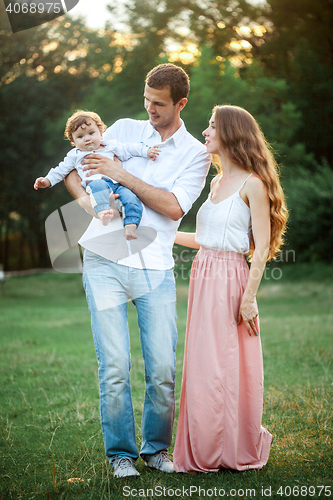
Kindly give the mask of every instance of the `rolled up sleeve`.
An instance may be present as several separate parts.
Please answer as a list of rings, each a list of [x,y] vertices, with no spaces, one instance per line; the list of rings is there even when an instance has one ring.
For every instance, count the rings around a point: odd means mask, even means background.
[[[185,214],[190,210],[193,204],[200,194],[204,186],[210,163],[210,158],[204,150],[201,153],[197,154],[195,158],[183,172],[181,176],[177,179],[172,188],[171,191],[176,197],[181,208]]]

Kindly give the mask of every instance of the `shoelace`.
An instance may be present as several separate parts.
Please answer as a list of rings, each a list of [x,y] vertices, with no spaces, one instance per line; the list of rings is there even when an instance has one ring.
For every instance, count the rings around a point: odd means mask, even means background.
[[[165,462],[173,462],[166,451],[161,451],[158,458],[158,466],[160,466]]]
[[[125,458],[125,457],[117,460],[117,465],[119,468],[119,469],[123,470],[133,465],[133,463],[129,458]]]

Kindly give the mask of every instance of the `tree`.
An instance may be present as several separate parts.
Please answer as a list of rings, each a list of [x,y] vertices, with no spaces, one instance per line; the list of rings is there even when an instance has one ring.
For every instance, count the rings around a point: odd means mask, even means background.
[[[333,67],[333,34],[331,29],[333,21],[333,12],[331,0],[294,0],[291,2],[288,0],[268,0],[267,4],[261,9],[261,14],[266,20],[265,24],[270,23],[270,27],[266,31],[263,36],[264,43],[260,45],[259,55],[264,63],[273,70],[274,74],[281,71],[283,75],[290,77],[293,69],[292,64],[294,54],[301,39],[306,40],[307,44],[318,57],[319,63],[329,67]]]
[[[333,234],[333,172],[329,165],[325,162],[319,165],[312,158],[312,171],[303,168],[299,166],[290,171],[284,171],[284,188],[286,193],[288,206],[290,213],[290,218],[288,224],[287,244],[289,249],[294,250],[297,261],[321,261],[332,262]]]
[[[198,45],[210,45],[216,54],[225,57],[235,54],[234,50],[230,43],[234,41],[244,41],[244,36],[241,27],[250,23],[258,29],[261,19],[261,12],[245,0],[148,0],[144,2],[138,0],[134,1],[121,6],[125,19],[126,29],[125,33],[132,36],[136,47],[140,47],[150,53],[152,60],[156,60],[158,55],[162,56],[170,52],[170,42],[177,42],[181,45],[190,42],[194,42]],[[120,13],[120,7],[118,2],[111,0],[109,10],[114,14],[114,18],[118,20]],[[260,39],[261,34],[260,30],[253,29],[250,36]],[[239,45],[239,52],[245,55],[248,47]]]
[[[263,35],[263,43],[256,48],[256,57],[264,67],[267,75],[285,78],[290,85],[291,98],[303,115],[303,121],[295,140],[306,144],[307,152],[313,152],[320,163],[324,157],[332,166],[333,160],[333,148],[331,139],[333,131],[333,36],[331,27],[333,19],[332,1],[328,0],[319,0],[315,2],[308,0],[296,0],[292,2],[285,0],[270,0],[262,12],[271,26]]]
[[[291,96],[295,104],[302,114],[302,124],[296,136],[296,140],[305,144],[308,152],[313,152],[318,162],[322,162],[323,157],[333,166],[333,149],[332,145],[333,127],[333,69],[326,65],[321,64],[317,55],[312,49],[306,40],[302,38],[297,45],[292,63],[292,74],[290,80]]]
[[[30,264],[40,266],[49,265],[44,230],[44,221],[48,214],[70,199],[64,187],[38,192],[33,191],[33,182],[36,177],[45,174],[49,168],[57,164],[71,145],[63,141],[63,133],[65,122],[63,122],[61,135],[49,137],[53,129],[49,125],[71,108],[79,105],[90,88],[95,78],[105,78],[113,74],[113,66],[104,64],[108,53],[111,60],[116,56],[116,49],[113,44],[115,36],[112,32],[102,33],[87,29],[79,20],[74,22],[65,16],[39,27],[13,34],[4,29],[0,30],[0,104],[2,111],[2,118],[0,126],[0,138],[2,146],[2,179],[0,195],[0,234],[2,241],[0,248],[0,259],[8,270],[10,256],[9,233],[15,229],[20,232],[21,244],[27,244],[31,252]],[[15,266],[25,264],[16,262]]]

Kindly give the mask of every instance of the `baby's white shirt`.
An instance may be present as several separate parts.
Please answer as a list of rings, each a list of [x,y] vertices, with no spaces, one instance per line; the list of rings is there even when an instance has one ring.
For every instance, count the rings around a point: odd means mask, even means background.
[[[81,179],[81,183],[84,188],[86,187],[86,183],[96,179],[106,178],[107,176],[100,174],[94,174],[88,177],[87,176],[88,171],[83,171],[82,161],[87,154],[99,154],[114,160],[114,154],[122,161],[126,161],[135,156],[147,158],[149,146],[148,146],[143,143],[122,143],[114,139],[115,140],[103,141],[101,145],[105,145],[105,148],[91,151],[82,151],[77,148],[71,149],[62,162],[61,161],[57,167],[51,169],[45,177],[50,181],[51,187],[60,182],[73,170],[76,169]]]

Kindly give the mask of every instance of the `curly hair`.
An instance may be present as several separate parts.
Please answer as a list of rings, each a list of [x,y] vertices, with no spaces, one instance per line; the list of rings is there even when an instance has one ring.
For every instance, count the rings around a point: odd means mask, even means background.
[[[180,67],[170,63],[164,63],[166,64],[161,64],[153,68],[147,75],[145,82],[150,88],[160,89],[166,87],[170,87],[170,93],[174,106],[183,98],[187,98],[190,87],[190,82],[187,73]]]
[[[270,146],[263,134],[258,123],[250,113],[241,107],[228,105],[214,106],[213,112],[215,120],[215,125],[218,138],[224,151],[233,162],[242,167],[249,172],[255,173],[263,182],[266,188],[269,199],[270,207],[270,223],[271,227],[270,248],[267,261],[273,258],[279,251],[283,243],[283,236],[286,230],[286,224],[288,217],[288,211],[286,206],[284,193],[280,183],[278,166],[273,154]],[[251,245],[250,258],[251,260],[254,250],[254,243],[252,239]],[[223,169],[221,165],[215,164],[219,174]]]
[[[102,134],[106,129],[107,127],[101,119],[98,114],[89,111],[77,110],[73,115],[69,117],[67,121],[64,134],[67,139],[70,140],[72,145],[75,145],[73,139],[73,133],[83,124],[87,125],[91,125],[91,122],[94,121]]]

